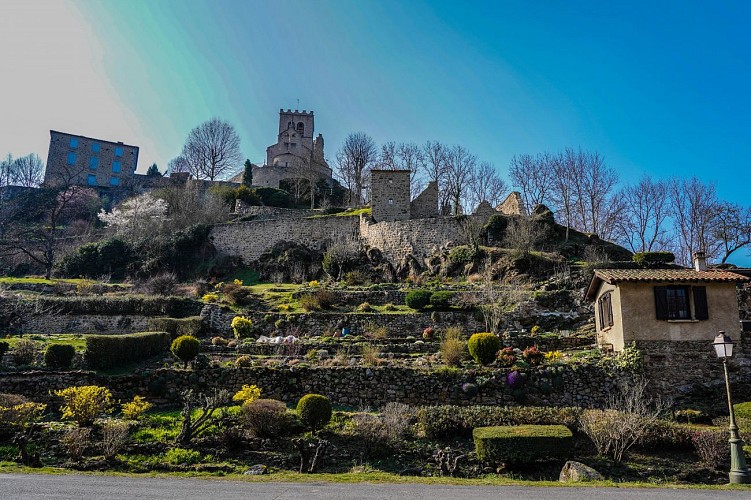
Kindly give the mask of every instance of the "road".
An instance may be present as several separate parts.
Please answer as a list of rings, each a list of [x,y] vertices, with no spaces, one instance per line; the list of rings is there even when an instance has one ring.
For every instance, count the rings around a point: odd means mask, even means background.
[[[127,477],[79,475],[0,474],[0,500],[68,500],[132,500],[173,500],[198,499],[204,500],[255,499],[281,500],[294,499],[317,500],[359,499],[446,500],[512,499],[517,500],[580,500],[587,498],[602,500],[684,500],[751,499],[751,487],[747,490],[694,490],[623,488],[586,488],[564,487],[551,488],[514,486],[461,486],[414,484],[328,483],[245,482],[241,481],[177,478]]]

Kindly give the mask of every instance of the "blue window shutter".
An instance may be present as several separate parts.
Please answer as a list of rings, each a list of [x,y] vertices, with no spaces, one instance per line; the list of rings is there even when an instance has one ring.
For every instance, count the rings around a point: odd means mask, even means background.
[[[89,174],[87,178],[87,181],[88,185],[96,185],[96,176],[93,174]]]
[[[89,160],[89,168],[94,170],[97,169],[98,165],[98,158],[94,156],[91,156]]]
[[[123,148],[121,147],[115,147],[115,156],[120,157],[123,155]]]
[[[112,171],[116,173],[122,172],[121,171],[121,162],[119,161],[114,161],[112,165]]]
[[[72,152],[69,152],[67,155],[67,164],[72,165],[74,165],[76,162],[76,154]]]
[[[100,147],[99,143],[92,143],[91,148],[92,152],[98,153],[100,151]]]
[[[78,139],[76,138],[70,138],[69,144],[70,148],[72,148],[74,149],[78,147]]]

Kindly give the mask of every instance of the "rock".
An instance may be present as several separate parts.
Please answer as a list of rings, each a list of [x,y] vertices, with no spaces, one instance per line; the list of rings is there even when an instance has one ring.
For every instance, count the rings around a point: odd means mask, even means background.
[[[604,480],[604,477],[596,470],[582,463],[574,461],[568,461],[564,464],[559,477],[559,481],[564,482],[576,482],[597,481]]]
[[[261,464],[257,464],[252,466],[245,471],[243,475],[261,475],[266,474],[268,473],[268,469],[266,465]]]

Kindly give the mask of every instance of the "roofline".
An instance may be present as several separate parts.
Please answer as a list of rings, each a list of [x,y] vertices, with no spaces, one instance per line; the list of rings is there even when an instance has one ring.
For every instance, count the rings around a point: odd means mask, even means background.
[[[370,172],[403,172],[410,173],[413,171],[406,169],[370,169]]]
[[[111,141],[103,139],[85,136],[82,135],[59,131],[50,129],[50,136],[54,133],[91,140],[102,142],[119,146],[124,146],[133,148],[140,149],[139,146],[132,145],[130,144],[126,144],[122,142]]]

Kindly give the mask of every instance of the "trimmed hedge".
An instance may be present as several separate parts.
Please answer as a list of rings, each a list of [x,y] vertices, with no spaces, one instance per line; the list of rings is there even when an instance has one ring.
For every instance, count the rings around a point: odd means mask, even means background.
[[[149,319],[149,326],[155,331],[167,331],[173,338],[184,335],[198,336],[204,332],[204,318],[197,316],[191,316],[186,318],[153,318]]]
[[[433,308],[437,310],[446,310],[450,308],[453,299],[456,293],[449,291],[439,291],[433,293],[430,297],[430,303]]]
[[[314,432],[328,424],[332,415],[331,403],[328,397],[318,394],[307,394],[299,400],[296,410],[303,425],[310,430]]]
[[[492,362],[495,358],[501,346],[500,338],[495,334],[487,332],[475,333],[469,339],[467,344],[469,353],[475,361],[481,364],[486,365]]]
[[[46,366],[53,368],[69,368],[75,355],[75,348],[69,344],[51,344],[47,346],[44,355],[44,361]]]
[[[171,345],[170,350],[174,356],[183,361],[186,368],[190,361],[191,361],[200,353],[200,341],[195,337],[188,335],[184,335],[176,338]]]
[[[156,316],[167,316],[175,318],[183,318],[199,314],[203,306],[201,302],[188,297],[166,296],[124,295],[126,296],[97,296],[63,297],[46,296],[36,299],[40,307],[62,314],[73,314],[133,315]]]
[[[84,355],[85,362],[92,368],[103,370],[111,369],[146,359],[155,355],[166,351],[169,344],[170,334],[166,332],[145,332],[136,334],[114,335],[94,335],[86,336],[86,349]]]
[[[517,425],[563,425],[573,428],[577,428],[582,409],[577,407],[543,407],[521,406],[502,407],[496,406],[467,406],[442,405],[421,407],[417,413],[418,423],[428,438],[452,438],[458,436],[469,436],[474,428],[486,426]]]
[[[480,460],[489,463],[502,463],[525,464],[547,459],[567,458],[571,451],[573,438],[571,430],[562,425],[524,425],[520,426],[500,426],[475,428],[473,432],[473,438],[477,455]]]
[[[406,294],[405,299],[405,305],[413,309],[420,310],[424,309],[430,302],[432,292],[425,290],[412,290]]]

